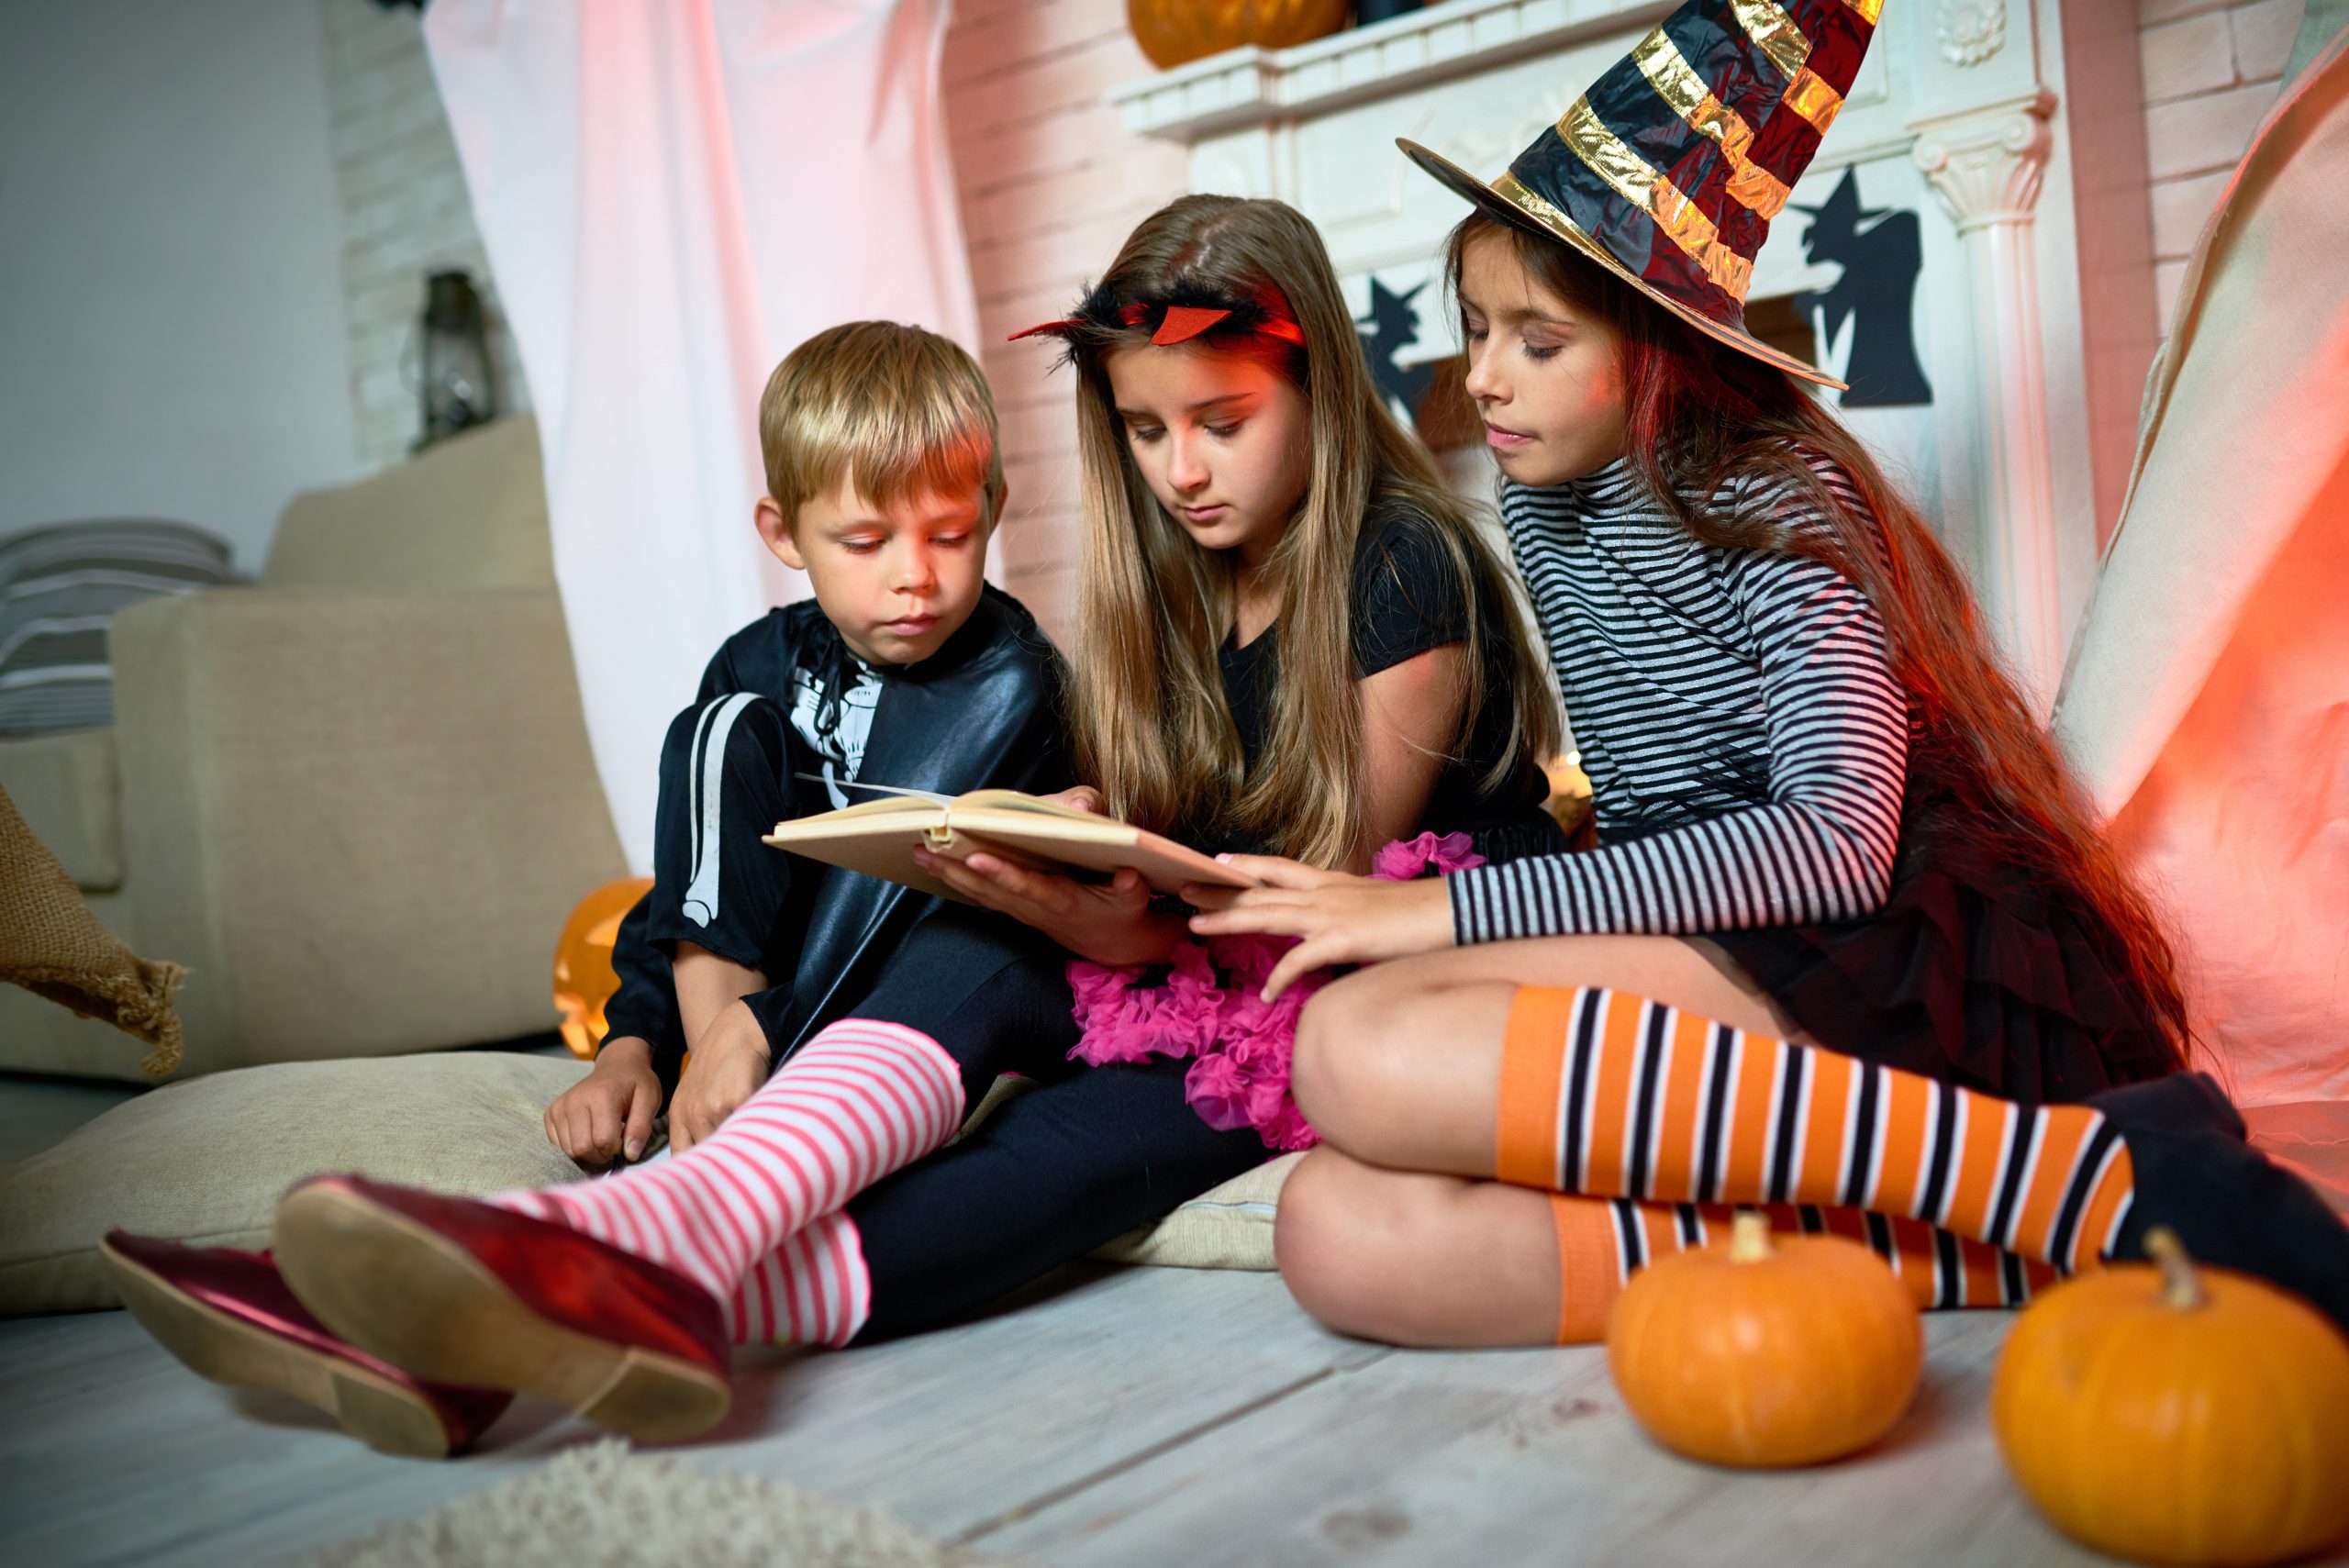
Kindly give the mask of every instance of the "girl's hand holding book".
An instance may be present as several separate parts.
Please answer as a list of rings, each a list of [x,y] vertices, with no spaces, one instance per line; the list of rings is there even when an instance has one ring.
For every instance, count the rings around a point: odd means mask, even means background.
[[[1184,936],[1180,918],[1151,911],[1152,890],[1138,871],[1120,868],[1108,882],[1095,884],[1022,865],[998,854],[979,851],[960,861],[918,848],[912,852],[915,864],[962,897],[1029,924],[1078,956],[1109,967],[1143,966],[1169,962]]]
[[[1299,942],[1274,966],[1262,993],[1271,1002],[1301,976],[1326,966],[1396,959],[1454,945],[1449,894],[1442,879],[1394,882],[1323,870],[1277,857],[1230,855],[1218,859],[1265,885],[1247,890],[1187,886],[1182,895],[1202,910],[1189,920],[1189,929],[1199,937],[1254,933],[1295,937]]]

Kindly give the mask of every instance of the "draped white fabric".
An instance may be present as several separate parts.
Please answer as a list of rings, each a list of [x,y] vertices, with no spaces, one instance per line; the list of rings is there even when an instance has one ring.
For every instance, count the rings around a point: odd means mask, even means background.
[[[975,314],[937,87],[950,0],[436,0],[425,9],[424,36],[540,421],[557,575],[598,770],[631,863],[650,870],[658,755],[667,720],[692,699],[703,663],[726,635],[805,587],[762,548],[751,523],[761,493],[755,406],[768,372],[787,350],[825,326],[859,317],[912,320],[975,348]]]
[[[2197,1022],[2246,1104],[2349,1096],[2349,31],[2314,53],[2314,65],[2287,84],[2205,230],[2183,284],[2176,323],[2152,373],[2132,487],[2068,674],[2055,728],[2119,842],[2160,896],[2183,951]]]

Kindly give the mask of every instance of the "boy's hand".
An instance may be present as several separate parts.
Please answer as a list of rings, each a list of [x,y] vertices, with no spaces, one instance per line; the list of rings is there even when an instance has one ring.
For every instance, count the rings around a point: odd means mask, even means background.
[[[767,1078],[772,1048],[748,1004],[737,1000],[718,1016],[693,1048],[670,1106],[670,1140],[673,1152],[681,1155],[716,1130]]]
[[[651,1064],[650,1045],[640,1038],[623,1037],[605,1041],[590,1073],[556,1098],[545,1112],[543,1123],[551,1143],[583,1167],[599,1168],[622,1152],[632,1162],[641,1154],[660,1106],[661,1085]]]

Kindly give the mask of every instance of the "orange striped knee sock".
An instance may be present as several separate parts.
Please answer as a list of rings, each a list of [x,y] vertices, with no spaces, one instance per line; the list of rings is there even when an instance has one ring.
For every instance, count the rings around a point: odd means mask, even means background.
[[[2135,1189],[2130,1157],[2116,1129],[2101,1112],[2081,1104],[2027,1106],[1827,1051],[1741,1031],[1648,999],[1603,990],[1522,988],[1507,1024],[1497,1117],[1498,1179],[1559,1192],[1667,1203],[1815,1205],[1861,1209],[1895,1220],[1913,1220],[2069,1272],[2101,1262],[2116,1246]]]
[[[1660,1204],[1553,1194],[1551,1203],[1562,1271],[1558,1343],[1581,1343],[1603,1340],[1613,1303],[1633,1272],[1668,1254],[1705,1245],[1725,1235],[1736,1205]],[[2057,1276],[2053,1267],[1909,1218],[1897,1218],[1846,1207],[1762,1205],[1773,1230],[1784,1234],[1834,1234],[1861,1242],[1885,1258],[1920,1310],[2021,1306]]]

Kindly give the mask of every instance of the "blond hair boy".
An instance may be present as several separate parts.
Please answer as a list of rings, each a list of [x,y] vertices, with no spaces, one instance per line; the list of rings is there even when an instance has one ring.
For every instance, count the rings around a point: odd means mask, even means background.
[[[622,987],[607,1010],[609,1031],[592,1073],[548,1108],[550,1140],[584,1165],[638,1157],[664,1103],[674,1145],[685,1148],[715,1129],[799,1042],[834,1018],[933,902],[901,886],[788,856],[759,841],[776,821],[873,798],[872,784],[956,794],[987,786],[1051,791],[1065,784],[1058,656],[1025,608],[984,581],[985,554],[1006,496],[992,397],[979,368],[958,345],[917,327],[869,320],[831,328],[796,348],[770,375],[758,420],[767,486],[752,519],[768,550],[808,578],[814,598],[773,611],[728,639],[709,662],[697,697],[669,727],[661,765],[653,889],[622,921],[614,957]]]

